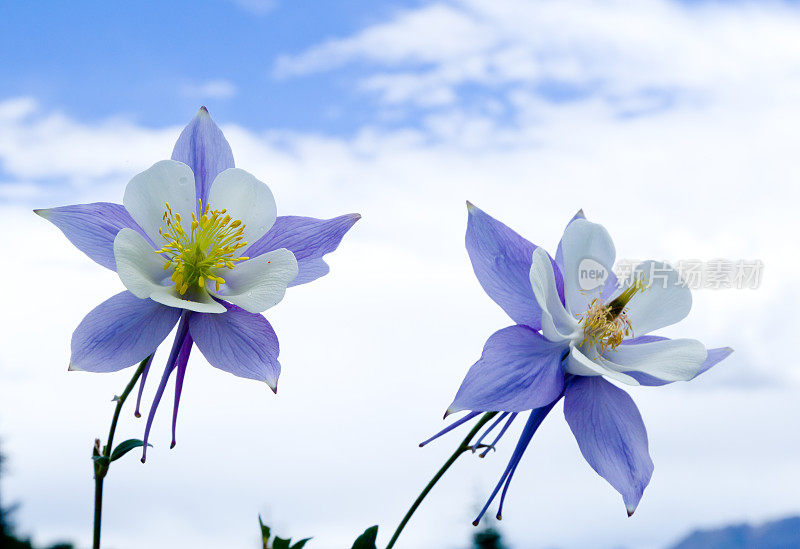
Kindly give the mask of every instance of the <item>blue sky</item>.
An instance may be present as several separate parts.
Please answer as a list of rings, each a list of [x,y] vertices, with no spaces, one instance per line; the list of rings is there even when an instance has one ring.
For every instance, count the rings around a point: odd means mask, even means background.
[[[258,130],[273,127],[336,132],[349,130],[371,118],[348,88],[349,74],[326,74],[298,81],[273,78],[272,65],[279,54],[301,50],[327,38],[346,34],[418,2],[393,1],[374,5],[352,0],[329,2],[274,2],[252,2],[266,7],[262,10],[243,2],[212,1],[146,2],[101,4],[89,1],[37,3],[36,10],[22,2],[6,2],[0,9],[0,96],[33,95],[48,107],[62,109],[88,121],[123,114],[146,125],[179,124],[202,103],[208,103],[218,118],[238,121]],[[216,79],[232,83],[236,90],[231,97],[221,98],[188,89]]]
[[[330,70],[309,71],[297,77],[276,74],[276,64],[281,58],[392,19],[395,15],[426,6],[424,2],[410,0],[370,3],[348,0],[337,2],[281,2],[266,0],[114,3],[102,6],[95,2],[40,2],[34,11],[21,2],[5,3],[0,9],[0,94],[4,96],[34,96],[45,107],[62,110],[87,121],[120,115],[148,126],[179,123],[201,103],[207,104],[218,119],[234,121],[254,129],[282,129],[350,135],[365,124],[388,127],[417,126],[435,105],[409,105],[389,110],[383,109],[375,94],[359,89],[359,80],[381,65],[368,55],[356,56]],[[511,121],[509,110],[515,109],[504,97],[514,87],[531,90],[548,101],[560,102],[584,99],[603,92],[605,77],[599,74],[579,81],[544,74],[531,81],[461,82],[455,89],[461,107],[478,113],[491,109],[494,119]],[[645,112],[669,106],[679,89],[644,85],[640,93],[654,98],[655,106],[644,108]],[[389,67],[389,73],[400,73],[410,67],[423,69],[435,65],[435,58],[410,56]],[[640,109],[622,109],[623,117],[639,113]],[[457,9],[458,3],[441,2],[442,7]],[[679,5],[702,6],[704,2],[675,3]]]
[[[413,497],[456,442],[450,437],[419,450],[418,443],[442,427],[441,415],[489,335],[511,322],[480,290],[463,247],[467,199],[552,252],[566,222],[580,208],[610,230],[621,259],[759,259],[766,268],[758,290],[697,290],[691,316],[663,335],[698,338],[711,347],[733,346],[731,358],[690,384],[630,391],[646,420],[656,471],[636,515],[627,520],[620,498],[583,460],[558,408],[543,425],[514,478],[501,527],[517,547],[660,549],[692,527],[763,521],[798,513],[800,378],[794,347],[800,263],[796,250],[800,125],[800,8],[789,2],[742,2],[457,0],[426,2],[306,2],[243,0],[228,2],[95,3],[7,2],[0,4],[0,227],[3,257],[11,258],[4,304],[9,313],[0,333],[0,435],[9,459],[3,494],[22,501],[19,526],[42,543],[65,537],[87,544],[91,496],[85,442],[107,429],[109,397],[125,385],[127,372],[101,376],[66,372],[70,333],[88,310],[122,288],[115,274],[97,268],[30,209],[103,200],[120,201],[129,178],[169,155],[182,126],[205,104],[232,144],[237,164],[271,185],[280,213],[326,218],[357,211],[364,216],[329,260],[332,273],[315,283],[292,289],[268,315],[281,340],[281,393],[276,397],[259,385],[231,378],[193,355],[182,399],[178,447],[168,452],[169,414],[157,415],[148,463],[121,463],[107,491],[107,540],[117,548],[141,546],[143,531],[154,548],[255,546],[257,513],[293,537],[315,535],[316,547],[344,547],[368,524],[380,523],[383,543]],[[423,505],[399,548],[466,547],[476,506],[494,486],[514,445],[508,443],[489,458],[461,462]],[[141,436],[142,423],[126,414],[119,436]],[[61,452],[57,466],[41,451],[43,439]],[[238,467],[209,475],[228,460],[236,448]]]

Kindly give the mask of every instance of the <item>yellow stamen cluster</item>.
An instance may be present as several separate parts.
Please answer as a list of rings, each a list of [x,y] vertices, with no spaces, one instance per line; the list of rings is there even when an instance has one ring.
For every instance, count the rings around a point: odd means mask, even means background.
[[[193,212],[188,233],[182,226],[181,214],[173,212],[168,202],[162,218],[165,227],[158,230],[166,242],[156,253],[168,259],[163,269],[175,268],[171,278],[177,291],[183,296],[192,287],[203,289],[207,280],[215,282],[217,292],[226,281],[216,273],[222,268],[233,269],[237,262],[247,260],[248,257],[235,257],[236,252],[248,244],[243,239],[244,226],[240,220],[234,220],[224,210],[211,210],[209,204],[202,206],[202,201],[198,200],[200,215],[199,220]]]
[[[632,334],[631,325],[624,310],[616,316],[611,315],[611,307],[602,303],[599,299],[595,298],[589,305],[588,310],[579,317],[583,327],[584,339],[581,346],[596,346],[601,353],[614,349],[622,343],[624,337]]]
[[[627,315],[626,308],[629,301],[638,293],[647,288],[643,278],[638,278],[616,298],[606,305],[598,297],[591,301],[585,313],[578,316],[583,327],[584,339],[580,346],[585,347],[595,347],[601,354],[607,351],[616,349],[622,342],[625,337],[633,335],[632,325]]]

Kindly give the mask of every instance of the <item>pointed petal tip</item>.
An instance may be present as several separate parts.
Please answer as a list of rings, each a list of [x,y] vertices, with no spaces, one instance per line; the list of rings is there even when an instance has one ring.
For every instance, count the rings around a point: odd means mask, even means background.
[[[583,209],[581,208],[580,208],[575,215],[577,217],[585,217],[585,213]]]
[[[627,515],[629,518],[632,517],[635,511],[636,510],[627,510]]]
[[[275,382],[265,381],[268,386],[272,391],[275,394],[277,394],[278,387],[277,386],[277,381]]]
[[[210,115],[209,114],[208,110],[205,105],[201,106],[198,112],[198,115],[202,115],[202,114],[206,115]]]
[[[34,209],[31,211],[36,214],[40,216],[40,217],[47,218],[47,215],[46,215],[49,210],[50,209]]]
[[[84,370],[79,367],[77,367],[74,363],[70,362],[68,366],[68,371],[82,371]]]
[[[467,208],[469,213],[472,213],[478,209],[473,203],[468,200],[467,199],[466,204]]]
[[[633,516],[636,510],[637,506],[635,505],[626,505],[626,509],[627,515],[629,518]]]

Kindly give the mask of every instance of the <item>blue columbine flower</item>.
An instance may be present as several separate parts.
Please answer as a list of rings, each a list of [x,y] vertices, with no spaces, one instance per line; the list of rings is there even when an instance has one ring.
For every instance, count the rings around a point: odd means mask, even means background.
[[[329,272],[322,256],[333,251],[360,216],[356,213],[325,220],[292,216],[277,217],[274,198],[268,186],[243,170],[235,168],[231,147],[204,107],[181,133],[170,160],[161,161],[133,178],[126,187],[122,204],[102,203],[75,205],[35,211],[58,227],[74,245],[99,264],[117,272],[127,291],[117,294],[91,311],[72,334],[70,370],[112,372],[137,364],[152,354],[178,323],[177,334],[149,414],[144,434],[144,462],[151,423],[171,373],[177,370],[172,428],[172,447],[175,443],[175,423],[188,359],[194,343],[212,366],[238,376],[263,381],[276,393],[280,371],[278,339],[271,325],[260,313],[280,302],[288,287],[313,281]],[[143,372],[139,393],[139,401],[150,363]]]
[[[534,433],[555,404],[563,397],[565,417],[587,462],[622,495],[629,516],[635,511],[653,471],[646,431],[639,411],[628,394],[604,378],[627,384],[654,386],[693,379],[729,355],[732,348],[706,349],[698,340],[671,339],[647,334],[682,320],[691,308],[691,293],[675,270],[663,263],[647,261],[637,266],[628,282],[621,284],[611,270],[615,260],[615,247],[604,226],[587,221],[581,211],[568,223],[554,259],[501,223],[468,202],[469,213],[466,245],[475,273],[484,290],[517,324],[495,332],[485,344],[481,358],[470,368],[446,414],[467,410],[471,412],[422,445],[484,412],[501,412],[473,446],[486,449],[482,457],[497,443],[520,412],[531,411],[506,470],[474,523],[478,522],[502,488],[498,519],[513,475]],[[496,438],[487,444],[482,441],[502,423]]]

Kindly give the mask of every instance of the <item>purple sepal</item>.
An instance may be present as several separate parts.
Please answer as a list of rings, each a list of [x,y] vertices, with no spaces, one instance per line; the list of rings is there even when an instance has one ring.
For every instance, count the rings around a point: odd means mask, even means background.
[[[526,326],[516,325],[499,330],[492,335],[485,344],[481,358],[469,370],[453,402],[448,409],[450,413],[462,410],[520,412],[545,406],[560,396],[564,387],[564,373],[560,363],[566,349],[563,343],[553,343]]]
[[[627,393],[599,376],[588,377],[574,376],[568,381],[565,393],[564,414],[584,457],[593,469],[610,483],[622,496],[629,516],[633,514],[652,475],[653,463],[649,454],[647,433],[638,408]]]
[[[116,271],[116,263],[113,251],[113,243],[118,232],[123,228],[132,228],[141,234],[152,244],[149,238],[125,209],[122,205],[112,203],[100,202],[99,203],[81,204],[45,209],[38,209],[33,211],[52,223],[61,230],[71,243],[97,263],[109,269]]]
[[[129,292],[125,291],[110,298],[88,313],[73,333],[71,344],[70,370],[78,370],[94,372],[114,372],[140,362],[155,351],[159,344],[168,336],[181,314],[181,309],[167,307],[149,299],[139,299]]]
[[[465,243],[475,274],[484,290],[517,324],[526,325],[536,330],[541,329],[541,310],[535,298],[530,280],[530,273],[533,252],[537,247],[508,227],[490,216],[472,204],[468,203],[468,221]],[[563,280],[560,270],[551,258],[558,292],[563,302]]]
[[[361,218],[360,214],[347,214],[335,218],[324,220],[307,217],[293,216],[279,216],[270,230],[261,238],[246,249],[243,255],[253,257],[281,248],[286,248],[294,254],[298,262],[299,274],[289,285],[290,287],[310,282],[329,273],[329,266],[322,260],[323,256],[335,250],[348,230]]]
[[[192,169],[195,179],[196,196],[205,203],[207,199],[209,190],[214,180],[222,171],[234,167],[234,160],[231,148],[220,129],[213,121],[205,107],[201,107],[197,114],[181,133],[174,147],[171,159],[187,164]]]
[[[190,334],[200,351],[212,366],[240,377],[266,382],[275,393],[280,372],[278,339],[270,323],[260,314],[254,314],[229,303],[222,302],[228,311],[220,314],[193,314],[190,321]]]

